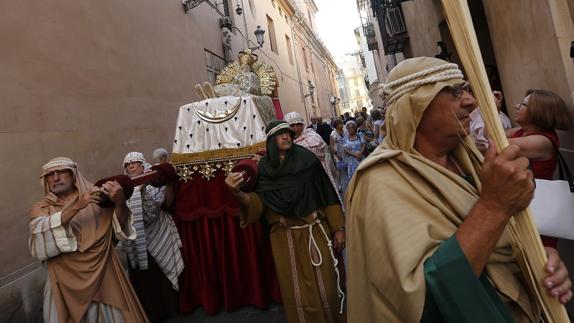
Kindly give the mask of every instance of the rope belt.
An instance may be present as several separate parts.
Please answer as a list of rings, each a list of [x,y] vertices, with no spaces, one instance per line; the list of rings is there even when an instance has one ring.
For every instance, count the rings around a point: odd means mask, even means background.
[[[345,294],[341,288],[340,283],[340,275],[338,267],[337,269],[338,261],[334,255],[333,248],[333,244],[329,236],[322,225],[320,225],[321,221],[320,219],[315,219],[312,223],[304,225],[287,227],[289,229],[304,229],[308,228],[309,232],[309,253],[312,265],[316,267],[321,266],[323,261],[321,253],[315,238],[313,234],[313,228],[316,224],[320,228],[327,242],[328,248],[333,261],[335,271],[337,280],[337,292],[338,296],[341,300],[339,314],[343,313],[344,302],[345,298]],[[312,256],[312,252],[313,248],[316,251],[319,257],[319,261],[315,262]]]

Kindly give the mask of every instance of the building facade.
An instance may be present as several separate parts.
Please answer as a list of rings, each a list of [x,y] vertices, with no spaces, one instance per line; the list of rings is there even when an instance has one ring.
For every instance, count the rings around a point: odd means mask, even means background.
[[[335,77],[337,67],[314,33],[304,34],[301,30],[312,30],[313,20],[300,22],[303,15],[291,0],[258,1],[252,0],[198,0],[180,1],[157,1],[143,0],[136,3],[85,3],[56,0],[49,3],[10,3],[0,14],[0,39],[5,44],[0,52],[0,91],[3,101],[0,111],[0,172],[6,184],[0,195],[3,212],[0,218],[0,242],[4,247],[0,257],[0,322],[41,322],[41,303],[45,275],[40,265],[30,257],[27,245],[29,235],[27,225],[29,207],[43,195],[38,179],[41,165],[55,156],[67,156],[77,161],[83,174],[89,179],[94,180],[123,172],[121,159],[128,151],[140,151],[150,158],[152,150],[159,147],[171,148],[179,106],[199,99],[194,90],[194,84],[213,80],[225,64],[225,42],[234,55],[245,48],[258,46],[254,32],[258,26],[266,30],[264,46],[255,52],[259,58],[274,67],[278,77],[279,87],[276,94],[285,112],[298,111],[307,116],[331,113],[331,98],[338,96]],[[301,46],[309,49],[309,59],[313,59],[313,73],[303,73],[299,67]],[[224,16],[231,20],[231,34],[225,33],[219,24]],[[314,94],[308,96],[308,79],[314,86]],[[28,16],[32,12],[42,12],[32,19]],[[309,100],[306,112],[305,100]]]
[[[336,58],[337,65],[341,68],[338,78],[340,87],[339,92],[344,94],[341,96],[342,102],[340,112],[342,114],[348,112],[352,115],[364,107],[369,111],[372,109],[372,105],[366,84],[366,70],[361,60],[360,52]]]
[[[527,89],[540,88],[552,90],[565,99],[574,114],[574,64],[571,49],[574,39],[574,0],[540,1],[519,0],[515,1],[469,0],[469,6],[485,66],[493,89],[503,91],[508,112],[512,118],[514,111],[513,106],[522,99]],[[357,4],[372,20],[376,36],[377,48],[372,47],[373,53],[383,55],[379,58],[385,65],[376,68],[379,78],[385,81],[387,72],[404,58],[423,56],[438,57],[457,63],[462,67],[443,14],[440,1],[402,0],[358,0]],[[561,148],[570,165],[574,165],[574,128],[569,131],[560,133]]]
[[[303,97],[303,106],[305,110],[305,115],[308,121],[311,117],[320,116],[326,119],[334,118],[338,115],[339,107],[339,96],[336,76],[338,68],[329,52],[324,44],[317,35],[316,29],[315,16],[318,10],[317,6],[313,0],[307,1],[297,1],[295,4],[295,11],[292,24],[295,42],[296,59],[300,75]]]

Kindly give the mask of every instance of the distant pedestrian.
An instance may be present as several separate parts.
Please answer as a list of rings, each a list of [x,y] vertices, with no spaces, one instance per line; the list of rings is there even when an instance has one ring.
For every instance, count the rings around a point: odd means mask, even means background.
[[[362,138],[358,133],[357,128],[357,123],[353,121],[349,121],[346,125],[348,132],[348,136],[344,138],[342,143],[343,149],[345,153],[344,160],[346,164],[347,180],[350,181],[359,164],[364,158],[363,154],[365,149],[365,144]]]
[[[159,164],[165,163],[169,163],[169,155],[167,150],[161,147],[156,149],[153,152],[153,157],[154,163]]]

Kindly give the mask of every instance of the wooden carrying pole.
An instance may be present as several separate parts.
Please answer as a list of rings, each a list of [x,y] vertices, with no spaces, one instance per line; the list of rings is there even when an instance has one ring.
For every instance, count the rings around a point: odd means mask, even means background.
[[[489,135],[496,144],[499,151],[509,144],[501,124],[485,69],[469,9],[467,0],[442,0],[443,10],[457,50],[466,72],[479,106]],[[513,242],[513,248],[519,265],[532,293],[537,299],[547,322],[557,323],[570,322],[564,306],[555,298],[551,296],[543,284],[543,280],[548,274],[545,268],[547,257],[531,212],[528,208],[511,218],[508,226]]]

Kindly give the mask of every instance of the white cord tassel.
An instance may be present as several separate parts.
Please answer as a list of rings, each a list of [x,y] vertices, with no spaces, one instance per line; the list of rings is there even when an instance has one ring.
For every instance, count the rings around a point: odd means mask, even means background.
[[[337,281],[337,290],[338,296],[341,300],[339,314],[343,314],[345,295],[341,287],[340,280],[340,275],[338,267],[338,261],[335,256],[333,250],[333,244],[331,239],[327,233],[322,225],[320,225],[321,221],[317,220],[309,226],[309,233],[310,237],[309,242],[309,252],[311,256],[313,247],[319,256],[319,261],[315,263],[312,256],[311,261],[313,266],[317,267],[321,266],[323,259],[319,248],[312,231],[314,225],[317,224],[323,233],[326,239],[329,251],[332,258],[336,275]]]

